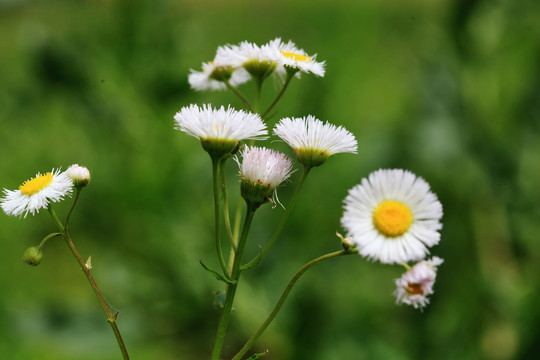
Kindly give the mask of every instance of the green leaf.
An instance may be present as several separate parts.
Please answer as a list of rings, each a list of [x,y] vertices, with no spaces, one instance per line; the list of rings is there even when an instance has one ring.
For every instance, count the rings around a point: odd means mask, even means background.
[[[248,263],[242,266],[241,267],[241,271],[246,270],[259,265],[261,263],[263,254],[263,249],[261,245],[259,245],[259,254],[253,259]]]
[[[220,274],[214,270],[210,268],[203,263],[202,259],[199,259],[200,263],[205,270],[207,271],[214,277],[218,280],[222,281],[228,284],[233,284],[236,283],[232,281],[226,277]]]
[[[269,351],[267,350],[263,353],[258,353],[251,356],[248,360],[255,360],[267,355],[268,355]]]

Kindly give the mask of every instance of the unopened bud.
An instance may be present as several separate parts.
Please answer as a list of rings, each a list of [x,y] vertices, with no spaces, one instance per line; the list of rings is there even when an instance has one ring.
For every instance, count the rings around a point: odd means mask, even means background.
[[[31,247],[27,249],[26,249],[23,255],[23,259],[22,260],[26,263],[33,266],[38,266],[42,259],[42,253],[40,249],[36,247]]]
[[[91,179],[89,170],[85,167],[75,164],[71,166],[70,166],[67,172],[68,177],[72,180],[74,185],[77,187],[83,187],[87,185],[90,180]]]
[[[87,260],[85,264],[85,268],[89,270],[93,269],[92,268],[91,255]]]
[[[354,249],[355,245],[356,245],[353,240],[352,237],[344,237],[338,232],[336,232],[336,235],[341,239],[341,243],[344,249],[347,251]]]

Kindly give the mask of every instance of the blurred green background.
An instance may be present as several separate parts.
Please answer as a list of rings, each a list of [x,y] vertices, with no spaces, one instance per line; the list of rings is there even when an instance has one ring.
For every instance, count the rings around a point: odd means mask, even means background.
[[[394,279],[400,276],[402,268],[371,263],[360,257],[339,258],[317,266],[301,279],[277,319],[257,343],[254,350],[271,350],[268,359],[531,359],[540,357],[540,206],[540,2],[503,0],[269,1],[46,1],[0,0],[0,188],[13,189],[36,173],[78,162],[92,170],[92,183],[83,193],[71,223],[71,233],[84,258],[92,255],[93,273],[111,306],[120,312],[118,323],[133,359],[208,359],[219,315],[212,307],[213,292],[223,287],[199,267],[199,257],[215,267],[210,161],[196,140],[173,129],[173,115],[182,107],[191,103],[242,106],[229,92],[195,93],[186,82],[189,70],[212,58],[218,45],[246,40],[262,44],[278,36],[327,61],[326,77],[305,76],[293,82],[277,108],[277,117],[311,115],[343,125],[358,137],[359,155],[337,155],[312,172],[281,238],[259,267],[243,275],[225,352],[232,356],[268,314],[292,274],[308,260],[341,247],[334,233],[339,230],[343,199],[349,189],[377,168],[406,168],[427,179],[445,208],[441,241],[431,253],[444,258],[430,305],[423,312],[393,303]],[[21,254],[55,229],[46,213],[21,219],[0,215],[0,359],[120,359],[120,352],[92,291],[65,244],[57,238],[48,243],[41,266],[34,268],[21,263]],[[284,210],[267,206],[257,212],[247,253],[250,257],[269,236]],[[268,103],[279,85],[269,82],[263,91]],[[292,183],[280,190],[280,199],[286,204],[294,187]],[[231,185],[237,180],[235,163],[229,163]],[[267,141],[268,146],[290,153],[284,144]],[[66,214],[70,201],[56,207],[59,214]],[[252,84],[241,87],[248,94]]]

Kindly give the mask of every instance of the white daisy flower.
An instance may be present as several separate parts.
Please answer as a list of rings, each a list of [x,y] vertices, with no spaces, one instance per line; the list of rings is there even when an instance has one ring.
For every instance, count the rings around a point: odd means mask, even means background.
[[[435,194],[431,192],[428,183],[410,172],[399,169],[379,170],[372,173],[366,178],[362,179],[361,183],[350,190],[344,201],[344,212],[341,222],[356,244],[360,254],[365,257],[385,263],[404,263],[414,260],[421,260],[429,253],[428,248],[437,244],[440,239],[439,231],[442,227],[440,220],[443,214],[442,207]]]
[[[329,156],[339,153],[357,153],[357,142],[354,135],[341,126],[337,127],[329,122],[324,123],[309,114],[307,117],[299,118],[283,118],[275,127],[274,134],[278,136],[293,148],[299,162],[306,166],[318,166],[323,164]]]
[[[213,108],[208,104],[201,108],[193,104],[188,107],[183,107],[174,117],[177,126],[175,128],[184,132],[201,140],[204,149],[212,155],[221,156],[231,152],[237,146],[239,141],[246,139],[264,139],[267,133],[266,126],[259,115],[245,112],[241,110],[235,110],[229,106],[226,110],[223,106],[218,109]]]
[[[255,77],[261,78],[263,79],[271,74],[275,70],[278,65],[279,53],[273,49],[268,47],[260,47],[255,44],[245,41],[237,45],[227,45],[218,47],[215,59],[216,63],[227,64],[235,68],[244,67],[248,73]]]
[[[242,186],[241,185],[242,196],[249,202],[257,206],[259,206],[268,200],[273,191],[283,182],[289,178],[292,173],[292,162],[288,157],[281,153],[262,147],[251,147],[247,146],[241,151],[242,160],[241,164],[238,158],[235,159],[239,166]]]
[[[60,172],[60,169],[53,170],[44,174],[37,173],[35,177],[26,181],[20,186],[18,190],[10,190],[4,189],[4,196],[0,201],[2,209],[7,215],[14,216],[22,216],[26,217],[29,211],[33,215],[41,209],[48,207],[50,201],[55,202],[62,200],[65,195],[70,195],[72,191],[73,185],[72,180],[67,176],[66,172]]]
[[[413,306],[415,308],[424,308],[429,302],[427,296],[433,294],[433,287],[436,277],[437,267],[444,262],[440,257],[433,257],[432,259],[419,262],[402,275],[400,278],[395,280],[396,288],[394,294],[396,297],[396,303],[402,303]]]
[[[235,87],[250,80],[251,77],[247,71],[243,68],[235,68],[229,65],[220,64],[220,65],[213,61],[214,62],[203,63],[201,72],[191,69],[191,73],[188,77],[188,81],[191,87],[196,91],[217,90],[222,90],[227,88],[224,80],[227,80],[231,86]]]
[[[316,57],[316,54],[309,56],[304,50],[297,48],[295,44],[291,41],[287,43],[282,42],[280,38],[275,38],[262,48],[269,48],[280,55],[277,60],[280,67],[281,72],[284,72],[287,67],[306,73],[312,73],[318,76],[323,77],[325,74],[325,62],[319,62],[315,61]],[[300,73],[296,74],[299,76]]]
[[[81,166],[80,167],[78,164],[74,164],[70,166],[66,172],[67,176],[71,179],[75,187],[83,187],[87,185],[91,178],[88,168]]]

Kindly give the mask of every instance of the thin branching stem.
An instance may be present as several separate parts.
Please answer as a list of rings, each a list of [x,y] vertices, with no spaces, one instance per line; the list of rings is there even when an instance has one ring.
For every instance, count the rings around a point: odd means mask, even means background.
[[[51,205],[49,205],[48,210],[51,216],[61,232],[62,232],[68,246],[75,257],[91,286],[98,299],[101,306],[107,317],[107,320],[111,326],[122,354],[124,360],[129,360],[128,352],[120,332],[116,323],[118,313],[113,315],[110,310],[103,295],[102,294],[90,271],[90,268],[85,263],[75,246],[66,227],[59,220]],[[78,197],[75,200],[70,213],[73,209]]]
[[[315,265],[323,261],[333,258],[354,253],[357,251],[354,251],[341,250],[321,256],[307,263],[298,270],[291,279],[285,289],[274,308],[270,314],[259,328],[234,357],[232,360],[239,360],[247,353],[254,343],[262,334],[274,319],[281,308],[290,292],[297,281],[305,272]]]
[[[304,166],[303,172],[295,190],[287,207],[281,218],[280,222],[277,227],[272,237],[268,243],[264,247],[255,258],[250,261],[250,262],[243,266],[245,268],[251,268],[262,259],[259,259],[266,253],[278,238],[285,225],[286,221],[288,217],[292,211],[296,202],[301,189],[312,167],[308,167]]]
[[[294,73],[291,73],[287,72],[287,77],[282,88],[273,101],[269,106],[261,115],[262,118],[265,118],[268,114],[278,102],[279,101],[286,90],[291,81],[294,76]]]
[[[236,87],[232,86],[228,80],[224,80],[224,82],[228,89],[232,91],[235,95],[239,97],[244,104],[248,109],[249,111],[253,112],[254,110],[254,108],[247,98],[239,91]]]

